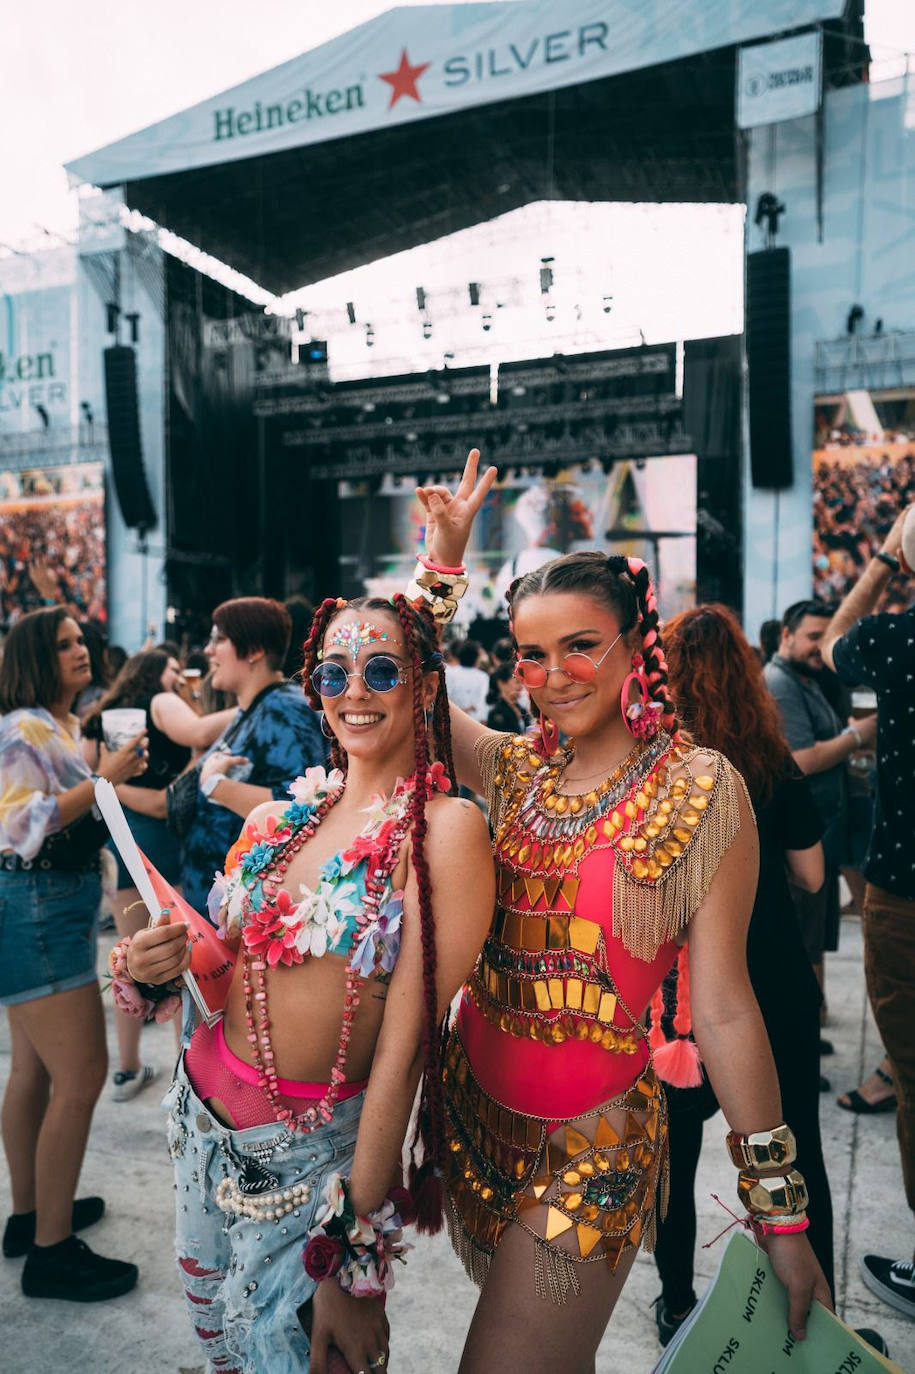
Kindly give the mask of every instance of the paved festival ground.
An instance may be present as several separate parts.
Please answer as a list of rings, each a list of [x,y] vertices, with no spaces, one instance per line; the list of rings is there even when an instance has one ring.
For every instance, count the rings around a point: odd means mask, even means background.
[[[89,1305],[23,1299],[18,1285],[22,1261],[0,1260],[0,1324],[4,1345],[0,1369],[39,1374],[202,1374],[202,1360],[190,1335],[172,1259],[172,1185],[159,1102],[167,1082],[172,1043],[171,1028],[153,1028],[144,1032],[147,1057],[162,1069],[162,1081],[130,1104],[114,1104],[107,1095],[98,1106],[80,1191],[106,1196],[108,1216],[85,1236],[100,1252],[137,1261],[142,1271],[138,1290],[113,1302]],[[859,1118],[836,1108],[834,1094],[857,1083],[880,1059],[879,1046],[864,994],[859,922],[845,919],[840,952],[826,957],[831,1020],[826,1032],[837,1051],[825,1064],[834,1092],[822,1098],[822,1121],[836,1217],[836,1263],[838,1312],[852,1326],[872,1326],[883,1332],[894,1358],[908,1374],[915,1374],[915,1325],[871,1295],[860,1280],[856,1261],[865,1250],[898,1257],[911,1253],[914,1226],[903,1195],[893,1114]],[[398,1282],[391,1305],[391,1374],[454,1374],[476,1295],[443,1237],[420,1240]],[[640,1254],[599,1353],[596,1374],[649,1374],[659,1354],[650,1304],[660,1287],[652,1259]],[[697,1188],[700,1245],[721,1230],[723,1214],[709,1196],[714,1190],[729,1200],[735,1175],[722,1146],[725,1129],[720,1116],[708,1123]],[[714,1271],[721,1250],[697,1251],[698,1287]],[[0,1028],[0,1082],[8,1071],[8,1034],[5,1017]],[[9,1210],[6,1176],[0,1179],[2,1216]],[[99,943],[103,955],[113,938],[108,934]]]

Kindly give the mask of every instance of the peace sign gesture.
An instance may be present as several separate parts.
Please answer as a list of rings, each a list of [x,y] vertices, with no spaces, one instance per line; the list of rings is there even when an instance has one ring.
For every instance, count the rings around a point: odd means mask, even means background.
[[[474,519],[497,475],[497,468],[490,466],[478,481],[477,475],[480,456],[479,450],[474,448],[469,453],[459,486],[453,494],[446,486],[416,487],[416,494],[426,513],[426,556],[435,563],[445,567],[455,567],[461,564]]]

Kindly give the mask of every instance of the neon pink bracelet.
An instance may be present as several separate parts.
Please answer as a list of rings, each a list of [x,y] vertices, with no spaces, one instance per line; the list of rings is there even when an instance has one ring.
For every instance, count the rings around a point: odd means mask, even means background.
[[[434,563],[424,555],[420,554],[417,560],[429,571],[442,574],[459,576],[466,574],[466,565],[462,564],[458,566],[447,566]]]
[[[801,1233],[809,1228],[809,1218],[805,1217],[802,1221],[780,1226],[777,1222],[758,1221],[756,1224],[763,1234],[776,1235],[781,1235]]]

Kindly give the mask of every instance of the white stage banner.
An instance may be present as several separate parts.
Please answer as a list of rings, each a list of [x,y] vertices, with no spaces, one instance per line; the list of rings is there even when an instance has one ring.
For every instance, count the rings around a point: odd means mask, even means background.
[[[790,38],[741,48],[738,57],[737,92],[737,125],[744,129],[809,115],[818,109],[822,96],[822,35],[819,29]]]
[[[396,8],[246,82],[68,164],[71,181],[108,187],[172,172],[219,164],[390,127],[467,108],[531,95],[677,60],[695,53],[749,42],[842,14],[845,0],[704,0],[638,0],[532,0]]]

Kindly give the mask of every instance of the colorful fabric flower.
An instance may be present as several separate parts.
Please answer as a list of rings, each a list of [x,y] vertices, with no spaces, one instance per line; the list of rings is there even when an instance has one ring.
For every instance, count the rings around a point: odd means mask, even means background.
[[[444,764],[440,761],[435,761],[430,767],[426,775],[427,786],[430,792],[438,791],[444,793],[451,791],[451,780],[446,773]]]
[[[350,969],[367,979],[379,966],[385,973],[391,973],[395,966],[400,946],[403,909],[403,890],[393,893],[375,921],[366,926],[350,959]]]
[[[346,777],[340,769],[333,769],[328,774],[322,766],[315,766],[306,770],[305,774],[296,778],[289,786],[289,791],[295,802],[315,807],[322,798],[343,785]]]

